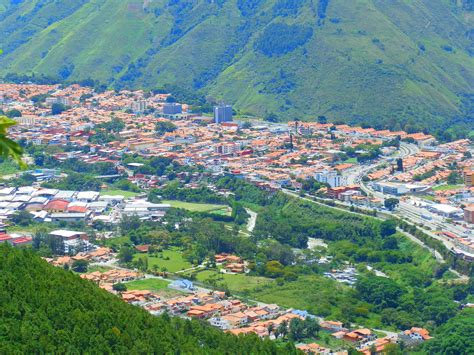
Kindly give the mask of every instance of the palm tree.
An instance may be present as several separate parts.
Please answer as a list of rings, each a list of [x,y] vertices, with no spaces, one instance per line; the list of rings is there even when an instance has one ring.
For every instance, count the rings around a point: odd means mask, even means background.
[[[278,334],[282,336],[283,338],[287,335],[288,331],[288,323],[285,321],[284,321],[278,326],[277,330]]]
[[[271,334],[274,330],[274,325],[273,323],[269,323],[268,327],[267,328],[269,337]]]

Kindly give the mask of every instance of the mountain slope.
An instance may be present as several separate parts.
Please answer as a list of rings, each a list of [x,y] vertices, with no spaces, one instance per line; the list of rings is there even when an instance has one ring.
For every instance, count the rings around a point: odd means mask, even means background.
[[[96,353],[141,354],[188,353],[216,354],[231,353],[242,354],[257,353],[290,353],[296,349],[289,347],[280,350],[269,340],[263,341],[254,336],[235,337],[195,321],[185,321],[177,318],[155,317],[141,309],[127,304],[88,281],[82,280],[71,272],[53,267],[30,252],[0,245],[0,301],[2,305],[0,312],[0,353],[10,354],[17,353]]]
[[[425,129],[444,129],[457,122],[472,127],[472,100],[474,76],[473,9],[471,0],[356,0],[131,0],[55,1],[51,0],[15,1],[0,0],[0,33],[5,33],[0,42],[5,53],[0,59],[0,74],[15,73],[39,73],[70,80],[91,77],[114,87],[140,87],[153,88],[171,84],[232,103],[241,111],[261,115],[274,111],[283,119],[308,119],[322,114],[332,119],[376,124],[380,127],[403,128],[410,130]]]

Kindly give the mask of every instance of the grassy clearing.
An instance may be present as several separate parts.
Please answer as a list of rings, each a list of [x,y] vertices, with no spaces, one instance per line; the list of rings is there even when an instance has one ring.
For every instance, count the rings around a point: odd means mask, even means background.
[[[227,213],[228,206],[224,205],[213,204],[195,203],[181,201],[173,200],[165,200],[161,203],[169,204],[175,208],[179,208],[188,210],[192,212],[211,212],[222,213]]]
[[[111,248],[118,248],[127,243],[131,243],[130,238],[127,236],[122,236],[120,237],[112,238],[104,240],[104,245]]]
[[[187,261],[183,258],[182,254],[179,250],[175,249],[170,249],[156,254],[158,256],[150,256],[146,254],[138,254],[140,253],[134,255],[134,261],[141,257],[148,257],[148,266],[153,271],[155,264],[159,271],[163,268],[170,272],[175,272],[186,269],[191,268],[192,264]]]
[[[20,169],[16,163],[10,160],[6,160],[0,163],[0,176],[10,175],[19,172]]]
[[[249,291],[258,287],[268,285],[275,282],[271,279],[265,277],[249,276],[242,274],[226,274],[220,273],[214,270],[206,270],[204,271],[198,272],[196,276],[198,281],[205,283],[210,283],[209,280],[215,280],[217,285],[220,286],[226,285],[231,291],[236,292],[242,292]]]
[[[126,283],[127,289],[130,290],[141,290],[158,291],[164,289],[168,287],[169,282],[161,279],[153,278],[149,278],[147,279],[137,280],[129,282]]]
[[[289,282],[279,285],[275,282],[269,284],[264,286],[255,288],[248,293],[249,298],[268,303],[274,303],[287,308],[292,308],[308,310],[310,313],[322,316],[328,319],[346,321],[348,316],[344,313],[344,309],[349,309],[362,308],[367,310],[366,315],[355,318],[356,324],[362,324],[369,327],[381,327],[380,317],[370,311],[367,304],[354,298],[354,290],[349,287],[319,275],[309,275],[307,276],[301,276],[295,281]]]
[[[452,185],[446,184],[448,185],[441,185],[434,187],[433,186],[433,191],[443,191],[455,189],[463,187],[463,185]]]
[[[39,227],[44,228],[48,231],[53,231],[51,230],[57,229],[57,226],[51,223],[33,223],[27,226],[13,225],[8,227],[7,229],[8,233],[20,233],[33,234],[37,231]]]
[[[112,269],[109,267],[97,265],[93,265],[88,267],[88,271],[86,272],[90,273],[93,272],[97,272],[97,271],[102,273],[108,271]]]
[[[124,196],[125,198],[129,198],[137,196],[139,193],[134,192],[130,191],[121,190],[115,189],[104,189],[106,190],[102,190],[100,194],[102,195],[117,196]]]
[[[358,162],[357,163],[357,158],[350,158],[346,160],[342,163],[351,164],[357,164]]]

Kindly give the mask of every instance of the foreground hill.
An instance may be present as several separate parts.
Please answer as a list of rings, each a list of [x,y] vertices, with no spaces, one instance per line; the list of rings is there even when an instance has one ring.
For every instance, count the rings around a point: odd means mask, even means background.
[[[17,1],[0,0],[0,47],[5,51],[0,60],[0,75],[11,73],[40,73],[63,79],[76,80],[91,77],[112,86],[154,88],[170,84],[233,103],[242,112],[264,115],[274,111],[281,119],[310,118],[320,115],[352,122],[367,122],[378,126],[414,130],[421,128],[440,129],[463,123],[471,128],[474,73],[473,54],[473,4],[468,0],[228,0],[92,0],[59,1],[47,0]]]
[[[80,278],[72,273],[51,266],[30,252],[10,248],[4,245],[0,249],[0,301],[1,305],[0,318],[0,353],[124,353],[129,354],[140,353],[144,354],[159,353],[233,353],[237,354],[264,353],[278,353],[279,351],[272,342],[259,340],[256,336],[235,337],[199,323],[165,317],[154,317],[139,308],[128,305],[115,296],[103,291],[93,284]],[[291,348],[286,348],[284,353],[292,352]]]

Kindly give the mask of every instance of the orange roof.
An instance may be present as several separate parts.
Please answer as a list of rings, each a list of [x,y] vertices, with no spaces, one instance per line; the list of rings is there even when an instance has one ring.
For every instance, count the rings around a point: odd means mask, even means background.
[[[58,200],[52,200],[48,202],[44,208],[46,210],[66,210],[69,203],[68,201],[64,200],[56,199]]]

